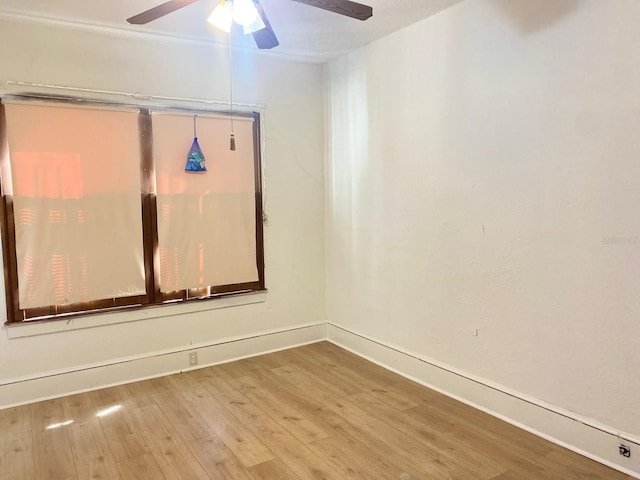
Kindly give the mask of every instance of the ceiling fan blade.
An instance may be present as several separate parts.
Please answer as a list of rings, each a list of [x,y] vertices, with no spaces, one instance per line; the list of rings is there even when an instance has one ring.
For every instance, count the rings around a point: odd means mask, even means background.
[[[366,20],[373,15],[373,11],[372,7],[348,0],[294,0],[294,1],[340,14],[361,20]]]
[[[258,0],[253,0],[257,10],[266,28],[257,31],[252,34],[259,49],[270,49],[279,45],[279,42],[261,5]]]
[[[187,6],[199,0],[170,0],[164,3],[132,17],[128,18],[127,21],[131,24],[143,25],[155,20],[172,12]]]

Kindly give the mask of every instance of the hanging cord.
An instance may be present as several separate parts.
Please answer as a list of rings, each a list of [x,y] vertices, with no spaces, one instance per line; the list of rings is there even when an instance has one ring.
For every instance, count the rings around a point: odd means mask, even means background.
[[[194,139],[197,139],[196,121],[197,114],[194,114],[193,121],[193,127],[194,135]]]
[[[230,150],[235,152],[236,148],[234,133],[234,128],[233,105],[233,77],[232,46],[231,42],[232,34],[232,28],[229,33],[229,40],[228,44],[229,48],[228,50],[229,62],[230,93],[230,113],[231,123],[230,146]]]

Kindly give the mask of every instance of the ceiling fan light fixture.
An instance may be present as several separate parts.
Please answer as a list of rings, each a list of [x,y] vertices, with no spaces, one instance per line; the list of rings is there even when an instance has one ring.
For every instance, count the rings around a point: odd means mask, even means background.
[[[230,33],[234,21],[244,27],[244,34],[251,33],[258,48],[263,49],[272,49],[280,44],[263,8],[260,0],[217,0],[218,4],[207,20],[217,28]],[[312,7],[319,8],[341,15],[365,21],[373,15],[373,8],[352,0],[292,0]],[[193,4],[200,0],[165,0],[165,2],[126,19],[131,25],[145,25],[175,11]]]
[[[232,3],[226,0],[222,0],[215,8],[207,20],[207,22],[222,30],[226,32],[230,32],[231,27],[233,20],[233,10]]]
[[[241,26],[246,27],[254,23],[259,16],[256,7],[252,0],[233,0],[232,5],[233,3],[233,20]]]
[[[263,29],[267,27],[266,26],[259,14],[258,16],[257,14],[255,21],[250,24],[245,26],[243,26],[243,32],[246,36],[246,34],[250,34]]]

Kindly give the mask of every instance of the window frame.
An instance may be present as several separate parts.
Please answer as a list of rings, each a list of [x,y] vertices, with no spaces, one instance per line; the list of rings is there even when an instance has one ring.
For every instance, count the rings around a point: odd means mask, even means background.
[[[124,310],[135,310],[153,306],[172,305],[185,302],[214,300],[218,298],[252,292],[266,291],[264,271],[263,193],[260,113],[255,111],[227,111],[160,105],[136,105],[103,100],[26,94],[0,95],[0,159],[3,171],[10,167],[5,110],[3,100],[35,101],[87,106],[106,106],[116,108],[138,109],[138,123],[141,201],[146,295],[142,295],[25,309],[19,309],[18,278],[15,229],[15,219],[12,195],[7,195],[0,181],[0,233],[2,237],[2,246],[7,318],[5,325],[51,321]],[[153,138],[152,111],[184,114],[217,115],[253,118],[253,139],[254,158],[256,263],[258,272],[258,281],[245,283],[160,292],[160,270],[157,223],[157,198],[153,189],[155,172],[153,154]]]

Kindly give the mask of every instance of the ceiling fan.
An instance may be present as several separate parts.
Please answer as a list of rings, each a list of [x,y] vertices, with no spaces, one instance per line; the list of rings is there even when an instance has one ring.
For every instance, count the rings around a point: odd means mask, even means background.
[[[245,29],[245,33],[251,33],[259,49],[270,49],[278,46],[279,42],[268,20],[259,0],[222,0],[216,10],[223,6],[233,6],[234,1],[240,3],[252,3],[257,13],[260,28],[254,31]],[[372,7],[348,0],[292,0],[294,1],[360,20],[365,20],[371,17],[373,13]],[[170,0],[166,2],[127,19],[128,23],[139,25],[146,24],[200,0]]]

